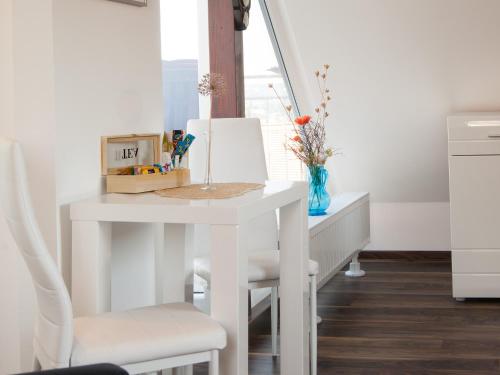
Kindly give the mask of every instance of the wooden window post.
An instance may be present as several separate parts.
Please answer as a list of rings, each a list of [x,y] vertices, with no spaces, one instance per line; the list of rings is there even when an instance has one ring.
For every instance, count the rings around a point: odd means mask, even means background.
[[[208,0],[209,40],[210,62],[210,72],[222,74],[226,84],[226,94],[212,99],[212,117],[216,118],[231,117],[245,117],[244,79],[243,58],[243,45],[242,32],[235,30],[234,18],[232,0]]]

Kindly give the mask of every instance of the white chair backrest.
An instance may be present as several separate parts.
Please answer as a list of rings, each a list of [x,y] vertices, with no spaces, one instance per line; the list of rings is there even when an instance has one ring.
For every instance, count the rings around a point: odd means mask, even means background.
[[[69,363],[73,340],[73,319],[71,302],[64,282],[46,246],[37,224],[32,208],[27,183],[26,169],[21,149],[18,143],[0,138],[0,175],[2,179],[0,186],[0,212],[4,213],[7,223],[19,250],[28,266],[35,288],[38,306],[34,339],[35,354],[43,368],[67,367]]]
[[[215,183],[232,182],[239,182],[262,183],[268,178],[261,128],[259,119],[236,118],[212,119],[212,175]],[[189,166],[191,170],[191,177],[194,182],[203,182],[206,168],[206,160],[208,120],[190,120],[186,130],[197,137],[189,150]],[[262,216],[250,223],[248,244],[248,251],[275,250],[278,246],[278,234],[276,213],[272,212]]]

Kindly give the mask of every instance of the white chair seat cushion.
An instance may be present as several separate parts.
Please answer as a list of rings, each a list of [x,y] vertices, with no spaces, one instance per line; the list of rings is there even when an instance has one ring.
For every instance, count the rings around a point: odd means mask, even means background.
[[[256,282],[270,280],[275,280],[279,279],[280,259],[279,250],[273,250],[269,251],[262,251],[250,253],[248,259],[248,282]],[[208,282],[210,281],[210,276],[211,272],[210,267],[210,256],[196,257],[194,263],[194,270],[197,275]],[[308,271],[310,276],[317,275],[319,271],[319,266],[317,262],[313,260],[309,260],[309,267]]]
[[[74,318],[74,342],[71,360],[71,366],[99,363],[110,363],[122,365],[218,349],[223,349],[226,345],[226,333],[220,324],[188,303],[172,303],[119,312],[115,312],[87,317]]]

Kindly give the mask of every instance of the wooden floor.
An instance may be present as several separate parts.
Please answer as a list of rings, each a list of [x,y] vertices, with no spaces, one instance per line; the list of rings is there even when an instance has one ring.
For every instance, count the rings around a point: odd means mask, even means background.
[[[368,275],[362,278],[347,278],[342,273],[336,276],[318,292],[318,313],[324,321],[318,327],[318,374],[466,374],[475,375],[500,373],[500,302],[493,300],[469,300],[465,302],[456,302],[451,296],[451,270],[449,253],[365,253],[361,262]],[[279,374],[279,359],[273,359],[270,355],[270,316],[267,312],[250,325],[250,350],[249,369],[251,375]],[[196,374],[205,374],[205,368],[198,368]]]

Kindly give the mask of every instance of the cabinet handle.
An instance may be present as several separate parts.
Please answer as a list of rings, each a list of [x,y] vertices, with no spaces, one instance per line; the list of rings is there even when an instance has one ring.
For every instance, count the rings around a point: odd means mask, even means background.
[[[490,134],[489,133],[488,138],[500,138],[500,134]]]

